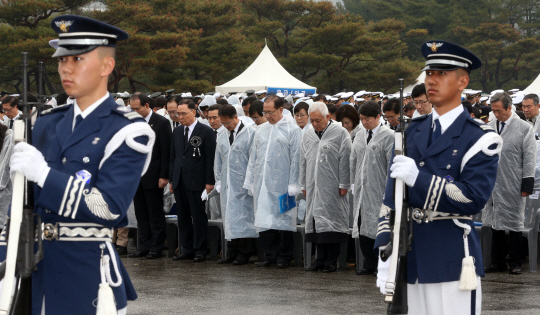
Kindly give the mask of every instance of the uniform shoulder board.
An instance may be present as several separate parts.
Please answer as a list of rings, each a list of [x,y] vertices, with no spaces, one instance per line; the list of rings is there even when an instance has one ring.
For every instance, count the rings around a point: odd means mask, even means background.
[[[139,118],[143,119],[143,117],[139,114],[136,112],[127,112],[129,113],[124,113],[123,116],[131,120],[133,120]]]
[[[53,112],[64,110],[68,109],[72,104],[65,104],[56,107],[45,110],[41,112],[41,116],[46,115]]]
[[[488,131],[494,131],[494,130],[491,126],[487,124],[483,121],[477,118],[471,118],[470,121],[474,123],[474,124],[478,126],[483,130],[487,132]]]

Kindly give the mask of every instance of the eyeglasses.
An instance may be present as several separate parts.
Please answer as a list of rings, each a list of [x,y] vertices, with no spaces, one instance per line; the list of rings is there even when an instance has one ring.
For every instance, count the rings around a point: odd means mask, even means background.
[[[178,116],[178,112],[176,111],[168,111],[169,115],[172,116]]]
[[[428,100],[424,101],[420,100],[414,100],[415,104],[422,105],[428,102],[430,101]]]
[[[189,112],[181,112],[177,113],[178,116],[183,117],[184,117],[190,114],[191,112],[191,111]]]
[[[303,118],[309,116],[306,114],[295,114],[296,119],[297,118],[301,118],[299,117]]]
[[[16,106],[12,107],[8,108],[10,109],[6,109],[5,107],[1,108],[3,109],[3,113],[7,113],[14,109],[15,107]]]
[[[226,127],[227,126],[231,125],[231,124],[233,121],[232,120],[227,122],[222,122],[222,125]]]
[[[269,116],[273,114],[277,111],[279,110],[279,108],[277,109],[272,112],[264,112],[264,111],[262,112],[263,116]]]

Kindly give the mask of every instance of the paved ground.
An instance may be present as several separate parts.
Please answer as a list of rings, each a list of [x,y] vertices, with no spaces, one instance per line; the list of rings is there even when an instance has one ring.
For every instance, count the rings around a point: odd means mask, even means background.
[[[381,295],[375,286],[375,276],[357,276],[352,267],[347,270],[329,274],[304,272],[302,267],[293,267],[286,269],[278,269],[274,267],[257,267],[252,264],[243,266],[217,265],[215,260],[209,260],[202,263],[195,263],[188,261],[175,262],[168,258],[154,260],[122,258],[140,297],[128,305],[128,313],[149,315],[176,314],[320,314],[386,314],[386,306]],[[508,274],[490,274],[482,281],[483,295],[483,314],[540,314],[540,274],[526,272],[515,277]],[[528,266],[524,264],[524,270],[528,270]]]

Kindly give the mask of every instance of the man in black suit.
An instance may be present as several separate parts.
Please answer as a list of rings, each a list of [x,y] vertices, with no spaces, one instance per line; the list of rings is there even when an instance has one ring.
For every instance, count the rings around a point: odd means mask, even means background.
[[[163,189],[169,181],[169,169],[170,147],[172,131],[168,120],[162,116],[153,112],[150,108],[150,99],[145,95],[141,93],[136,93],[132,95],[130,102],[131,109],[143,116],[156,135],[150,163],[147,171],[141,179],[134,198],[135,213],[138,225],[138,251],[128,256],[133,258],[146,256],[147,259],[161,258],[165,237],[165,215],[163,209]]]
[[[174,129],[171,146],[170,171],[170,188],[175,196],[178,214],[179,242],[183,248],[179,256],[174,256],[172,260],[183,260],[192,259],[196,262],[204,261],[206,257],[208,220],[205,210],[204,196],[213,190],[215,182],[213,169],[216,143],[216,137],[213,129],[197,121],[195,103],[190,100],[182,100],[173,98],[168,101],[178,103],[177,115],[182,126]]]

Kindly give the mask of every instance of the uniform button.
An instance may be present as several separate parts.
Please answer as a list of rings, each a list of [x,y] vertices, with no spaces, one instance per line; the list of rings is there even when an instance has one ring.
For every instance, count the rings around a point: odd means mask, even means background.
[[[62,164],[66,164],[67,160],[65,156],[62,160]]]
[[[450,169],[451,167],[451,165],[449,163],[447,166],[447,169]]]
[[[83,158],[83,162],[85,163],[89,163],[90,161],[89,156],[88,158],[87,156]]]
[[[423,162],[425,161],[421,161],[419,164],[420,167],[423,167],[425,163]]]

